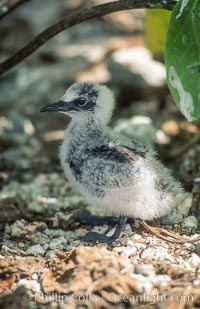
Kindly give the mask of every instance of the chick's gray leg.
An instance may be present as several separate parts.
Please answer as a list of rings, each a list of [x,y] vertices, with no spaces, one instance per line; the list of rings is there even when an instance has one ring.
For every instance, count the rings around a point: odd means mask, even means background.
[[[112,236],[107,236],[103,234],[101,234],[94,232],[89,232],[84,236],[80,238],[78,238],[84,241],[98,241],[104,243],[111,243],[120,237],[120,235],[123,230],[127,220],[127,217],[121,216],[118,218],[118,222],[117,224],[114,232]]]

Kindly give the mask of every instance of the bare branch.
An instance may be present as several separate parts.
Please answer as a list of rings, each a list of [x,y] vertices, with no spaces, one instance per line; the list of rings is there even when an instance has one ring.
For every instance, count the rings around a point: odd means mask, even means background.
[[[57,23],[51,26],[42,32],[36,37],[34,38],[14,55],[12,56],[1,64],[0,65],[0,75],[6,72],[15,66],[30,55],[45,43],[57,34],[73,26],[85,21],[92,19],[96,17],[100,17],[114,12],[119,11],[134,9],[149,8],[154,8],[158,6],[164,9],[172,10],[174,5],[176,4],[176,0],[168,0],[164,1],[160,0],[120,0],[110,2],[84,9],[75,13],[74,14],[63,19]]]
[[[30,0],[20,0],[18,1],[13,5],[9,7],[7,7],[7,11],[1,14],[0,16],[0,20],[1,20],[11,13],[13,11],[26,2],[32,1]]]

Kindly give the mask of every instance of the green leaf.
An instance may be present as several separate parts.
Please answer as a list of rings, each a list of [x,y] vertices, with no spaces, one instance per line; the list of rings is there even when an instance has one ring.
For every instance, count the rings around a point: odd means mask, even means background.
[[[145,40],[148,47],[152,52],[155,56],[162,55],[163,55],[164,51],[164,44],[168,25],[171,13],[170,11],[158,9],[154,9],[152,10],[146,9],[145,12],[145,28],[144,26],[145,32]]]
[[[178,107],[182,113],[190,122],[200,118],[200,0],[179,0],[175,6],[170,19],[165,46],[165,60],[167,71],[167,82],[173,97]]]

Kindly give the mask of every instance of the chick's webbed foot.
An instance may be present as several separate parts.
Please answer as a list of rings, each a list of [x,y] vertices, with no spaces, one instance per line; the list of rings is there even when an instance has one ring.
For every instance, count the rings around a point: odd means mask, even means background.
[[[104,243],[111,243],[120,237],[120,235],[123,230],[127,220],[127,217],[122,216],[118,218],[118,222],[117,224],[114,232],[113,235],[109,236],[103,235],[105,234],[100,234],[96,232],[89,232],[84,236],[79,238],[80,240],[87,241],[98,241]]]

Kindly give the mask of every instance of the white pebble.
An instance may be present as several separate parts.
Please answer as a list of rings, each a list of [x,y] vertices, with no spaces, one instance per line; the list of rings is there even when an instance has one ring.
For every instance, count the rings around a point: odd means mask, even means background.
[[[131,255],[136,253],[137,251],[138,250],[134,247],[130,247],[120,246],[122,247],[117,247],[113,248],[113,251],[120,253],[123,257],[127,257],[131,256]]]
[[[38,276],[37,273],[34,273],[32,276],[33,281],[34,280],[38,280]]]
[[[185,217],[187,216],[191,207],[192,203],[192,196],[187,196],[189,197],[185,197],[187,198],[183,200],[182,203],[180,203],[177,207],[178,212],[179,212]]]
[[[40,244],[36,245],[34,245],[28,248],[27,251],[28,254],[39,254],[44,255],[45,251],[44,250]]]
[[[41,289],[39,282],[35,280],[21,279],[20,281],[19,279],[18,286],[25,286],[25,288],[26,288],[35,292],[35,293],[39,293]]]
[[[136,240],[141,240],[142,238],[143,237],[139,234],[134,234],[133,238]]]
[[[200,258],[196,253],[192,253],[191,257],[188,259],[189,263],[194,266],[200,266]]]
[[[50,249],[55,249],[61,245],[62,244],[66,244],[67,242],[66,238],[62,236],[59,237],[51,240],[50,245],[49,244]]]
[[[142,253],[141,256],[141,258],[146,260],[149,261],[163,261],[168,259],[169,260],[171,259],[171,255],[169,254],[167,249],[160,246],[156,246],[158,247],[153,247],[145,249]]]
[[[198,225],[198,221],[197,217],[190,215],[192,216],[189,216],[183,220],[183,225],[188,227],[195,228],[197,229]]]
[[[200,284],[200,280],[196,279],[193,281],[193,285],[195,286],[199,286]]]
[[[150,276],[154,275],[155,277],[155,272],[154,268],[152,264],[138,264],[134,267],[136,267],[136,272],[141,274],[145,276]]]

